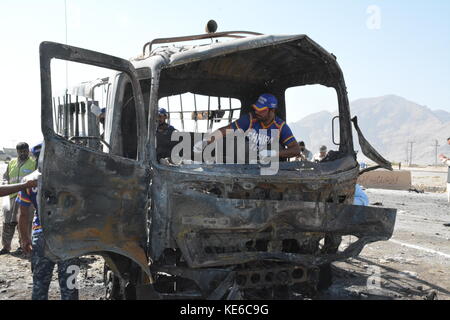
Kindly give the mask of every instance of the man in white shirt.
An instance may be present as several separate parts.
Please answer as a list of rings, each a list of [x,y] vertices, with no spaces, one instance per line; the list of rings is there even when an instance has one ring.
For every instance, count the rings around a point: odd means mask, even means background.
[[[305,161],[312,161],[313,159],[313,155],[311,151],[307,149],[306,149],[304,141],[301,141],[297,144],[299,144],[300,150],[300,156],[296,158],[296,160]]]
[[[313,161],[318,162],[322,161],[327,155],[327,147],[324,145],[322,145],[319,150],[319,153],[316,153],[314,156]]]
[[[447,188],[448,202],[450,202],[450,159],[446,156],[444,154],[440,154],[439,157],[442,162],[448,166],[449,166],[447,181]],[[447,142],[450,146],[450,136],[447,140]]]

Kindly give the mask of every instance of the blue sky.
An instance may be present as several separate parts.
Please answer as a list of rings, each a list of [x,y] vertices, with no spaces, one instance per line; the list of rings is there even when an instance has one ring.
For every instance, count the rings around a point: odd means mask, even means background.
[[[213,18],[219,23],[219,31],[232,30],[247,30],[270,34],[307,34],[326,49],[336,55],[345,75],[350,100],[392,94],[399,95],[432,109],[443,109],[450,112],[450,0],[415,1],[395,0],[353,0],[303,1],[299,0],[257,1],[169,1],[67,0],[68,12],[68,44],[127,58],[139,55],[144,43],[155,38],[203,33],[206,22]],[[17,1],[0,0],[0,32],[2,43],[0,54],[0,67],[3,75],[0,79],[2,102],[0,109],[0,145],[11,145],[16,139],[26,139],[32,143],[40,139],[40,89],[38,45],[43,40],[65,42],[64,0]],[[375,15],[367,9],[376,5],[379,15],[376,24],[380,29],[370,29],[367,24]],[[314,103],[325,108],[328,102],[319,98]],[[18,119],[24,119],[25,126],[17,124]]]

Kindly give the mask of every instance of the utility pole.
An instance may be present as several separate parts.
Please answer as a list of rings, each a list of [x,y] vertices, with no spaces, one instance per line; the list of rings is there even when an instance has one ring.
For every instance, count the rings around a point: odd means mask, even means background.
[[[408,164],[409,162],[409,142],[407,142],[406,148],[406,152],[405,163]]]
[[[67,0],[64,1],[65,20],[65,43],[67,46],[68,42],[68,30],[67,13]],[[68,92],[68,61],[66,61],[66,95]]]
[[[409,166],[411,166],[413,157],[413,144],[416,143],[412,141],[408,141],[408,144],[410,144],[409,155]]]
[[[435,165],[437,165],[438,153],[438,148],[440,145],[438,144],[438,140],[435,140],[435,145],[433,145],[435,148]]]

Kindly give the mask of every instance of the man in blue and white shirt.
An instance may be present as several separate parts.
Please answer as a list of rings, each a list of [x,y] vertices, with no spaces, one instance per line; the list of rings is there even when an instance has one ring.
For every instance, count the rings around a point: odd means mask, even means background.
[[[236,121],[228,125],[217,130],[222,136],[226,136],[228,130],[237,130],[241,129],[245,132],[249,132],[248,136],[250,144],[250,148],[254,150],[259,149],[263,146],[271,145],[278,142],[281,147],[279,153],[274,150],[270,150],[268,156],[283,158],[290,158],[300,156],[300,148],[291,130],[284,120],[276,116],[276,110],[278,107],[278,102],[275,96],[266,93],[261,95],[252,107],[252,112],[243,115]],[[276,130],[279,132],[278,141],[274,141],[274,137],[272,137],[272,130]],[[268,151],[264,149],[262,151]]]

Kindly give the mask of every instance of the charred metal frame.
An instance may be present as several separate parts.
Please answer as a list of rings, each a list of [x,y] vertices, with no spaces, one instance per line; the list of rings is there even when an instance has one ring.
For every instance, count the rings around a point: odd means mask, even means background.
[[[123,214],[128,211],[141,212],[145,210],[150,174],[150,168],[146,165],[148,157],[144,147],[146,123],[144,113],[142,94],[134,72],[134,68],[130,62],[110,56],[82,49],[44,41],[40,47],[41,79],[42,129],[45,143],[42,151],[43,161],[40,161],[42,176],[39,186],[39,195],[40,218],[45,228],[45,237],[49,255],[56,259],[66,259],[81,255],[86,252],[98,252],[109,251],[118,253],[135,261],[152,280],[145,252],[146,245],[145,216],[139,214],[132,217]],[[68,60],[116,70],[125,73],[129,76],[135,96],[138,127],[138,153],[136,161],[102,153],[70,142],[55,133],[53,129],[51,68],[50,64],[52,59]],[[110,201],[96,201],[95,197],[102,197],[102,191],[115,193],[120,197],[110,197]],[[99,213],[109,211],[110,215],[99,219]],[[81,227],[77,230],[71,229],[74,224]],[[89,228],[94,224],[98,229]]]
[[[143,298],[155,296],[149,287],[160,278],[186,287],[186,292],[161,293],[160,297],[222,298],[233,284],[243,290],[268,285],[270,272],[280,276],[272,283],[289,285],[310,281],[321,265],[355,256],[370,242],[388,239],[392,235],[396,210],[353,206],[354,186],[360,170],[353,147],[348,97],[342,72],[334,57],[306,36],[267,36],[261,35],[217,44],[155,51],[147,58],[138,58],[131,63],[117,58],[77,48],[49,43],[41,44],[42,125],[45,141],[40,201],[44,209],[41,215],[49,249],[55,258],[63,259],[91,252],[102,252],[113,270],[123,279],[136,285],[137,296]],[[155,137],[159,99],[186,92],[240,99],[243,113],[261,91],[269,91],[279,97],[279,116],[285,118],[284,92],[287,88],[308,84],[321,84],[335,89],[338,97],[340,133],[339,156],[332,161],[320,163],[296,162],[281,163],[278,174],[268,177],[259,175],[261,165],[193,165],[165,166],[156,161]],[[127,74],[132,84],[136,102],[136,118],[138,122],[138,161],[117,157],[119,134],[117,124],[121,115],[123,88],[115,86],[108,115],[112,117],[109,135],[112,152],[107,154],[74,145],[53,132],[51,94],[50,61],[53,57],[117,70]],[[358,239],[341,253],[335,240],[344,235],[354,235]],[[120,257],[131,259],[149,276],[148,285],[132,272],[132,266]],[[113,195],[104,197],[98,204],[93,202],[91,191],[113,188]],[[144,108],[139,81],[150,81],[149,99]],[[358,131],[363,150],[384,161]],[[251,278],[265,277],[263,282],[246,282]],[[151,72],[140,76],[135,72],[146,68]],[[72,158],[61,164],[63,154]],[[269,270],[262,267],[261,262],[270,263]],[[148,235],[145,229],[147,214],[149,221]],[[94,181],[93,177],[100,177],[101,182]],[[235,289],[227,294],[234,297]],[[69,231],[75,224],[77,231]],[[320,240],[326,243],[320,249]]]
[[[155,39],[145,44],[143,48],[143,55],[144,57],[148,46],[149,53],[150,51],[151,53],[153,44],[159,44],[179,42],[190,41],[195,40],[210,39],[222,37],[239,38],[244,38],[243,34],[244,35],[262,35],[261,33],[245,31],[229,31],[225,32],[221,32],[197,35],[185,36],[181,37],[161,38]]]

